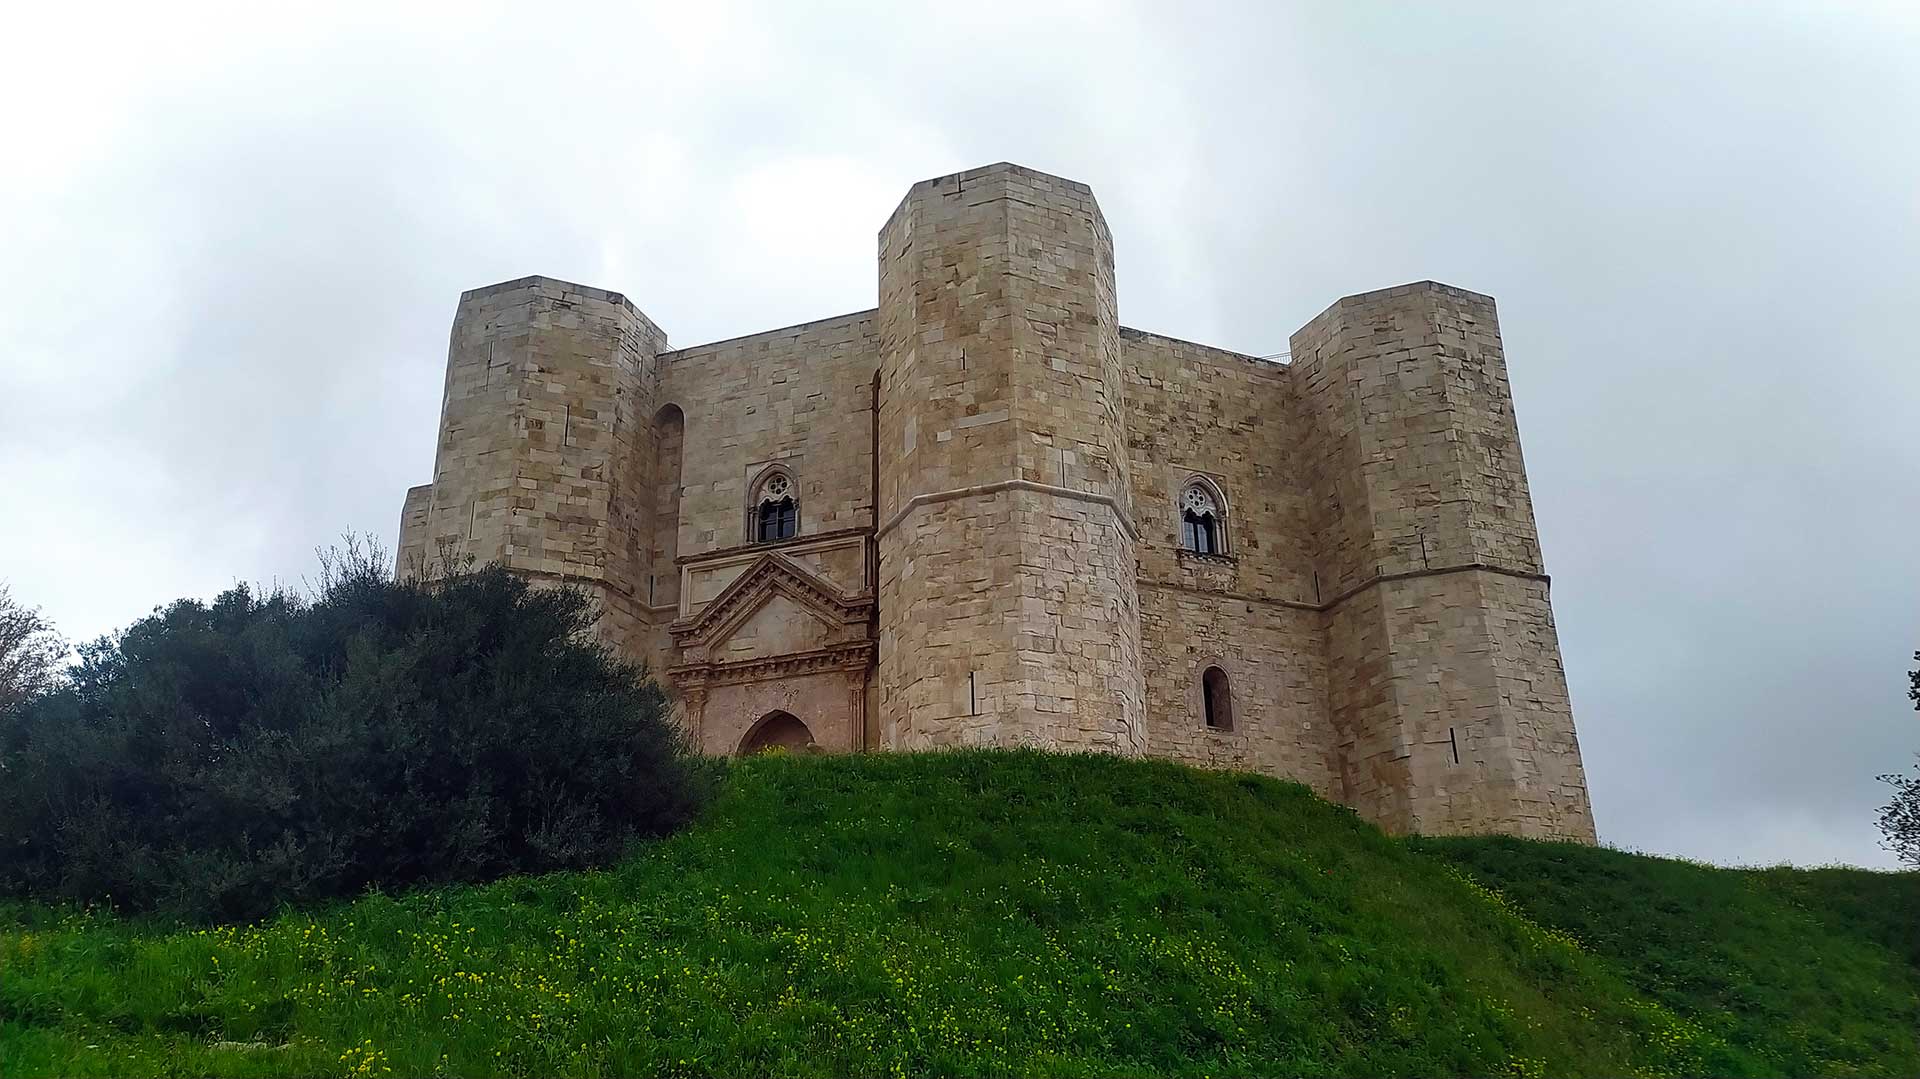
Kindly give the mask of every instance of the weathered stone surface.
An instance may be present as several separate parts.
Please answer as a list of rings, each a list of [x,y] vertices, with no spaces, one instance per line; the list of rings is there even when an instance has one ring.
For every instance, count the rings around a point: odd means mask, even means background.
[[[1127,471],[1123,376],[1114,296],[1112,246],[1103,217],[1086,186],[1009,166],[994,166],[915,185],[880,234],[880,595],[878,703],[885,745],[908,748],[1020,743],[1138,753],[1144,748],[1137,584]]]
[[[402,571],[430,572],[439,553],[500,561],[539,580],[579,582],[603,599],[602,633],[673,687],[677,717],[706,752],[733,753],[773,744],[838,751],[990,744],[1144,753],[1295,778],[1392,829],[1595,838],[1491,299],[1427,281],[1340,300],[1295,335],[1288,365],[1119,327],[1110,234],[1088,187],[1004,163],[916,184],[880,231],[878,309],[681,350],[620,295],[535,277],[465,293],[455,320],[434,482],[406,493],[399,549]],[[800,527],[793,538],[758,541],[753,504],[772,469],[790,476]],[[1211,554],[1182,549],[1181,498],[1192,486],[1216,515]],[[1212,667],[1231,704],[1209,724],[1201,682]]]
[[[1465,290],[1425,282],[1342,299],[1293,336],[1290,373],[1303,429],[1313,549],[1327,618],[1330,712],[1336,724],[1345,799],[1388,828],[1433,832],[1498,830],[1592,841],[1594,831],[1542,566],[1493,301]]]

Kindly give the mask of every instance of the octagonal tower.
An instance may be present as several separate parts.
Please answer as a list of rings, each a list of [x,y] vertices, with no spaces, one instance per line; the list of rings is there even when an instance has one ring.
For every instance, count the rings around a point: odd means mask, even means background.
[[[1088,186],[1003,163],[915,184],[880,233],[879,583],[880,587],[879,705],[885,743],[898,747],[1020,744],[1139,753],[1145,744],[1134,525],[1132,521],[1111,235]]]

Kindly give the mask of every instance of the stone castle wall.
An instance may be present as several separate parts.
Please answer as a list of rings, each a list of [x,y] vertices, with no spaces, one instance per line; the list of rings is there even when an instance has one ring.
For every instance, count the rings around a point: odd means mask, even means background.
[[[1493,301],[1486,296],[1427,282],[1342,299],[1293,336],[1291,372],[1303,415],[1318,576],[1326,598],[1331,712],[1338,724],[1346,799],[1371,817],[1401,831],[1505,830],[1592,840],[1593,828],[1546,590]]]
[[[1124,385],[1114,293],[1111,237],[1087,187],[1024,170],[997,166],[915,185],[881,233],[880,593],[879,703],[891,746],[1018,744],[1140,752],[1144,746],[1137,589],[1124,428]]]
[[[653,440],[638,408],[653,381],[665,334],[620,295],[543,278],[528,278],[463,293],[452,329],[433,484],[410,491],[399,555],[403,572],[444,556],[497,562],[540,581],[578,583],[595,593],[605,607],[604,630],[615,643],[630,640],[647,618],[631,588],[647,571],[642,533],[648,514],[632,463]]]
[[[1324,796],[1340,798],[1330,723],[1326,720],[1326,668],[1306,521],[1307,493],[1291,479],[1298,475],[1299,429],[1289,413],[1290,378],[1279,363],[1131,330],[1124,332],[1134,504],[1140,520],[1139,571],[1150,753],[1283,775],[1308,784]],[[1226,500],[1226,551],[1220,556],[1197,556],[1179,546],[1177,500],[1194,477],[1205,477]],[[1202,710],[1201,677],[1213,665],[1228,674],[1236,718],[1231,730],[1211,729]]]
[[[1119,326],[1112,237],[1087,186],[1003,164],[915,185],[880,231],[877,309],[681,350],[620,295],[535,277],[464,294],[454,323],[434,483],[408,491],[401,519],[400,567],[428,572],[438,552],[499,561],[538,580],[582,583],[603,599],[602,633],[669,683],[679,720],[708,753],[811,742],[829,750],[1016,744],[1148,754],[1291,777],[1395,830],[1509,832],[1594,838],[1491,299],[1429,282],[1342,299],[1294,335],[1290,366]],[[1181,547],[1179,498],[1196,482],[1223,504],[1222,551],[1200,555]],[[753,532],[753,502],[775,471],[792,480],[798,534],[764,542]],[[1201,685],[1211,667],[1225,674],[1232,719],[1209,724]]]
[[[873,379],[879,364],[874,312],[868,311],[663,354],[663,398],[688,416],[682,472],[678,546],[685,552],[709,551],[748,543],[746,513],[749,484],[771,465],[786,465],[797,479],[801,535],[873,526]]]

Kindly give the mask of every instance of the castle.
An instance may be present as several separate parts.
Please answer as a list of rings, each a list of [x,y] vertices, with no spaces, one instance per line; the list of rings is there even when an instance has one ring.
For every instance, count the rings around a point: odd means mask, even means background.
[[[398,556],[403,573],[449,551],[596,594],[607,640],[663,677],[694,744],[713,755],[813,744],[827,751],[992,745],[1140,753],[1297,779],[1391,830],[1595,839],[1492,299],[1429,281],[1344,298],[1293,334],[1287,365],[1120,326],[1109,228],[1087,185],[1003,163],[915,184],[879,232],[878,308],[689,348],[670,349],[665,332],[621,294],[535,276],[463,293],[452,329],[433,483],[406,492]]]

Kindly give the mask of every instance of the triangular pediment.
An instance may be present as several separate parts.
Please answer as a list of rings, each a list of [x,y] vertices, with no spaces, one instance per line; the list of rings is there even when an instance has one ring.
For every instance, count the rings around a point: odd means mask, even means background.
[[[813,651],[833,643],[836,626],[819,612],[777,587],[763,594],[749,606],[744,616],[727,621],[722,630],[706,642],[709,661],[732,662],[767,659]]]
[[[820,625],[816,633],[830,640],[839,635],[843,627],[865,623],[871,600],[844,596],[836,586],[777,553],[769,552],[738,576],[697,615],[670,628],[680,646],[714,649],[742,632],[767,633],[769,640],[792,637],[798,619],[803,616]],[[748,626],[756,618],[768,625]]]

